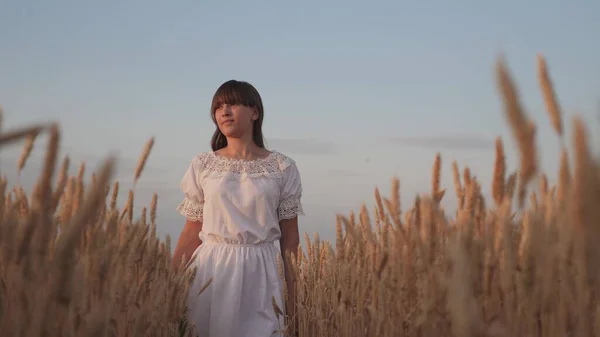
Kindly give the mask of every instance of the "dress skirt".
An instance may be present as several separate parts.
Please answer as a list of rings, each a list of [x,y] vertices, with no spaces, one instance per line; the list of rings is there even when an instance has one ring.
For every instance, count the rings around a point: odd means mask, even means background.
[[[283,297],[283,280],[278,269],[277,262],[279,251],[273,243],[243,245],[208,241],[201,244],[192,257],[192,267],[196,267],[196,274],[188,295],[188,326],[193,325],[194,333],[201,337],[252,337],[283,336],[284,318],[277,315],[273,303],[273,297],[280,309],[284,312]],[[212,282],[202,293],[198,294],[211,278]]]

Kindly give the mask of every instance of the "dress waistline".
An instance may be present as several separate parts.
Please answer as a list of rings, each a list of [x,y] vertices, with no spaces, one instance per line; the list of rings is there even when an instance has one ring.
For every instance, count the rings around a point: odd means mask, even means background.
[[[246,243],[232,242],[224,241],[212,240],[208,239],[210,240],[202,241],[202,245],[222,246],[235,247],[271,247],[269,246],[275,247],[275,241],[265,241],[257,243]]]

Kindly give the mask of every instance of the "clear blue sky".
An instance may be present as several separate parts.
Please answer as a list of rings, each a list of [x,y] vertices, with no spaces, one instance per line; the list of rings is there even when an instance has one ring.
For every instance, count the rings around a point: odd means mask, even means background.
[[[529,112],[539,125],[538,139],[543,148],[543,164],[553,177],[557,160],[557,141],[551,131],[537,87],[535,56],[539,52],[545,53],[568,121],[575,112],[587,118],[591,130],[597,134],[600,92],[600,51],[598,44],[600,2],[591,0],[570,2],[553,0],[508,1],[305,1],[294,3],[268,0],[256,1],[54,1],[4,0],[0,6],[0,101],[5,111],[5,126],[15,126],[42,120],[60,120],[64,130],[64,147],[75,161],[86,160],[92,166],[106,154],[116,151],[122,160],[119,178],[127,187],[136,160],[147,137],[156,136],[156,145],[138,191],[138,205],[148,204],[152,190],[160,193],[160,230],[176,239],[184,221],[174,210],[180,199],[179,182],[192,156],[207,149],[213,126],[208,113],[211,95],[222,82],[232,78],[251,81],[262,94],[266,109],[265,133],[270,147],[296,159],[304,177],[306,217],[301,220],[302,230],[332,239],[335,213],[357,209],[363,201],[371,204],[373,188],[378,185],[387,194],[391,177],[401,178],[405,206],[419,193],[429,191],[430,170],[436,151],[442,151],[444,163],[443,185],[449,189],[447,207],[454,205],[450,165],[452,160],[471,167],[487,189],[492,170],[494,136],[504,136],[512,167],[516,159],[501,110],[492,69],[499,53],[505,54]],[[10,174],[19,151],[18,147],[3,153],[2,169]],[[27,171],[29,179],[37,174],[38,151]]]

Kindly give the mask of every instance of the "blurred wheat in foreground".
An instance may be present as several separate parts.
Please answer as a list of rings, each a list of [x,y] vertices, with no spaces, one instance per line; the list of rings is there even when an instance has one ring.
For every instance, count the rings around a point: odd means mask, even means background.
[[[25,137],[26,143],[18,164],[19,171],[24,167],[37,135],[42,132],[50,133],[44,166],[33,192],[29,195],[19,186],[10,188],[5,178],[0,181],[0,302],[0,336],[175,336],[185,334],[185,326],[181,326],[185,304],[183,300],[190,280],[190,273],[173,272],[170,266],[170,243],[160,242],[156,235],[156,195],[151,206],[148,220],[145,207],[139,220],[133,220],[133,190],[125,207],[120,211],[116,205],[118,182],[113,185],[110,203],[106,203],[114,160],[108,158],[98,172],[93,173],[89,186],[84,181],[85,165],[80,166],[77,176],[69,176],[69,158],[65,157],[60,168],[56,173],[60,133],[56,124],[6,132],[0,134],[0,145]],[[135,173],[136,180],[139,176],[154,139],[151,139]]]
[[[336,243],[306,238],[306,250],[290,257],[296,279],[298,314],[294,319],[301,337],[342,336],[600,336],[600,268],[600,169],[589,149],[583,121],[574,119],[572,167],[563,145],[558,180],[553,186],[539,169],[535,140],[536,128],[521,105],[515,85],[502,60],[498,63],[496,75],[507,121],[520,154],[519,171],[506,173],[503,141],[497,138],[491,201],[483,198],[480,182],[470,170],[453,163],[454,189],[460,203],[456,213],[448,217],[439,205],[446,192],[440,181],[441,155],[434,159],[431,194],[418,196],[403,214],[399,194],[400,182],[394,179],[389,199],[375,191],[375,207],[371,213],[363,206],[358,216],[338,217]],[[134,190],[122,210],[117,207],[118,182],[109,187],[113,162],[110,157],[86,184],[83,165],[76,176],[69,176],[69,158],[58,164],[59,129],[53,124],[0,133],[0,145],[25,138],[24,152],[17,166],[23,168],[38,133],[50,134],[46,160],[36,187],[29,194],[18,186],[10,187],[5,178],[0,181],[0,270],[0,333],[5,336],[183,336],[193,332],[184,322],[185,298],[192,272],[170,270],[170,247],[155,236],[156,195],[153,200],[148,220],[145,207],[138,219],[133,213]],[[560,108],[543,57],[537,57],[540,86],[552,126],[564,144],[564,132]],[[150,139],[133,177],[137,182],[153,143]]]

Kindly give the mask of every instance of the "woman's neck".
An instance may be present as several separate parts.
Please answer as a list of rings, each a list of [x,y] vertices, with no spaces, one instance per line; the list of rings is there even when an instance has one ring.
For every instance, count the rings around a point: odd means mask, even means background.
[[[255,159],[256,157],[260,157],[264,155],[265,150],[257,146],[252,140],[237,139],[228,139],[226,148],[221,149],[226,156],[238,159]]]

